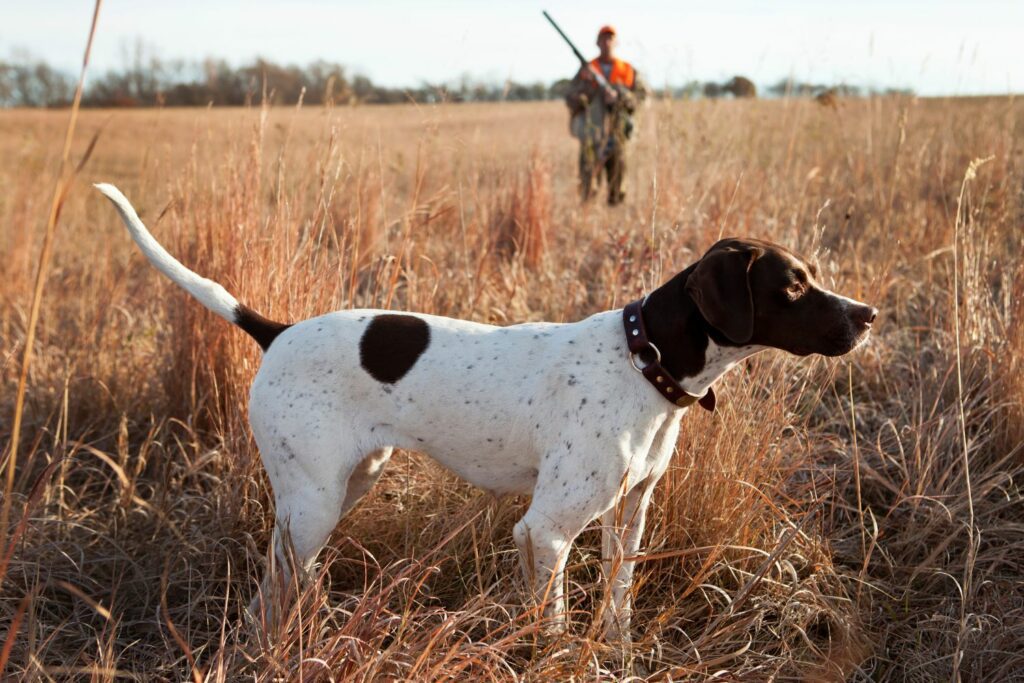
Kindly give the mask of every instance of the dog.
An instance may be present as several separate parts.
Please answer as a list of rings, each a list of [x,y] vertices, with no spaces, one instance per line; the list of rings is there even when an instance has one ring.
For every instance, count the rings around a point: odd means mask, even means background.
[[[137,245],[153,265],[209,309],[252,336],[265,352],[250,391],[250,423],[277,503],[273,553],[286,579],[297,568],[307,572],[336,524],[377,481],[395,447],[424,452],[461,477],[494,495],[529,494],[532,502],[512,531],[529,589],[543,608],[544,622],[557,631],[565,627],[562,577],[569,548],[579,533],[595,519],[603,523],[602,555],[611,593],[603,624],[608,639],[629,639],[630,588],[649,501],[673,454],[683,414],[695,403],[714,410],[713,383],[743,359],[770,347],[798,355],[840,356],[856,348],[868,337],[878,309],[824,289],[818,281],[816,267],[784,247],[757,239],[720,240],[697,261],[639,301],[568,324],[532,323],[501,327],[431,315],[380,310],[342,310],[291,324],[270,321],[236,300],[222,286],[185,268],[152,237],[127,199],[112,185],[100,184],[95,187],[113,203]],[[268,573],[259,595],[265,600],[272,588]],[[289,549],[296,567],[289,570]]]

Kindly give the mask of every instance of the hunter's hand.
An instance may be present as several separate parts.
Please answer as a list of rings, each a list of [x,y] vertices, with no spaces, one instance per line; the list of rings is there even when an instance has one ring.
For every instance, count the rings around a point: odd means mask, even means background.
[[[614,104],[619,100],[619,96],[618,92],[613,89],[606,89],[604,92],[604,100],[605,104],[610,105]]]

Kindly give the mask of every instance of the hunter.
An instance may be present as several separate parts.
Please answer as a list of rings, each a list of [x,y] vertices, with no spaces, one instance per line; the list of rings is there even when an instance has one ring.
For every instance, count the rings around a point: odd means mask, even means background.
[[[595,179],[599,177],[603,166],[607,176],[609,205],[619,205],[625,197],[622,187],[625,170],[625,148],[634,128],[632,117],[646,93],[646,88],[631,64],[614,56],[616,44],[616,32],[613,26],[602,26],[596,40],[601,54],[590,62],[590,67],[600,70],[609,85],[609,89],[602,88],[589,68],[581,68],[571,83],[566,99],[571,114],[570,131],[580,142],[579,170],[581,195],[585,201],[592,195]]]

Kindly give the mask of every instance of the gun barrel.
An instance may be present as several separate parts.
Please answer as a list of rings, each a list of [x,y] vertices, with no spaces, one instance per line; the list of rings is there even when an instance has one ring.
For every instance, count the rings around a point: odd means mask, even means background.
[[[542,10],[543,15],[568,45],[578,59],[582,63],[586,63],[586,59],[584,57],[572,42],[546,10]]]
[[[542,10],[543,15],[563,39],[569,46],[579,61],[582,67],[588,69],[602,88],[606,90],[611,90],[611,86],[600,70],[594,68],[592,64],[585,58],[546,10]]]

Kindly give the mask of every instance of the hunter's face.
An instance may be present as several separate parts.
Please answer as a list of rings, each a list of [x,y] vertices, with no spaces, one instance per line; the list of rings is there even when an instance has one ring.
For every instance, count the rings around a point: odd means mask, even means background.
[[[607,33],[603,33],[598,37],[597,44],[601,52],[601,57],[610,57],[613,53],[616,43],[616,39],[614,34]]]

